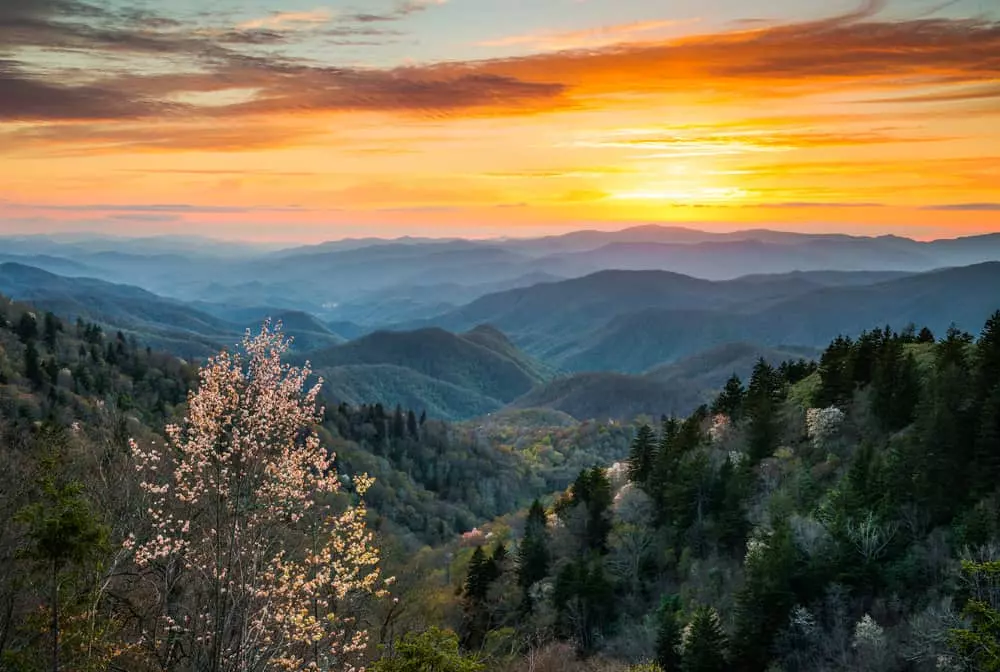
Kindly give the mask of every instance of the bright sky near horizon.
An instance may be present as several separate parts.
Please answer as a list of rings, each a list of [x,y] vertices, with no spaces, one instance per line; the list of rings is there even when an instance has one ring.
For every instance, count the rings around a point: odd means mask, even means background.
[[[143,235],[165,233],[286,241],[314,241],[362,235],[518,236],[659,222],[728,230],[748,227],[938,237],[1000,231],[1000,3],[996,0],[768,0],[211,0],[0,0],[0,234],[81,231]]]

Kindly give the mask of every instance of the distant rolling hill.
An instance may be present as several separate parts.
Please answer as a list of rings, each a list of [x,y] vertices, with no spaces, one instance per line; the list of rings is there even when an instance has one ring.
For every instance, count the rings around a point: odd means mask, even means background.
[[[470,389],[428,376],[406,367],[387,364],[368,364],[364,365],[348,365],[322,369],[319,373],[324,377],[324,393],[334,400],[354,405],[365,403],[381,403],[390,408],[396,405],[424,411],[431,417],[449,420],[459,420],[487,414],[502,407],[501,401]]]
[[[344,342],[344,338],[334,333],[324,324],[312,316],[298,311],[254,310],[236,320],[227,320],[175,299],[166,298],[137,287],[84,277],[65,277],[35,267],[17,263],[2,263],[0,267],[0,292],[70,319],[82,318],[134,336],[145,345],[187,357],[205,357],[237,342],[246,328],[259,329],[262,321],[269,316],[284,323],[284,332],[294,338],[293,345],[298,349],[313,349]]]
[[[875,324],[889,324],[900,329],[910,322],[941,332],[953,321],[963,328],[975,331],[1000,304],[1000,261],[887,278],[876,273],[850,282],[851,275],[798,273],[714,282],[662,271],[604,271],[590,276],[489,295],[427,322],[456,331],[482,322],[496,325],[527,353],[566,371],[612,371],[638,374],[658,364],[671,362],[719,344],[747,341],[773,347],[788,342],[819,348],[841,333],[854,334]]]
[[[520,352],[500,331],[487,326],[480,326],[464,334],[454,334],[436,327],[406,332],[375,332],[344,344],[298,355],[296,361],[309,359],[317,374],[324,378],[328,392],[337,400],[379,402],[388,405],[402,404],[434,411],[440,418],[457,419],[470,417],[498,409],[531,389],[552,374],[547,367]]]
[[[64,275],[82,276],[141,286],[160,295],[186,301],[204,301],[243,307],[267,306],[308,312],[325,320],[358,323],[367,331],[403,324],[412,329],[423,321],[460,310],[474,299],[514,288],[567,278],[581,278],[603,271],[666,271],[704,279],[725,280],[748,274],[798,273],[801,284],[839,284],[823,274],[856,271],[872,275],[889,272],[918,273],[937,268],[1000,260],[1000,234],[923,242],[897,236],[872,237],[751,230],[720,233],[645,224],[618,231],[580,231],[534,239],[497,239],[481,240],[405,238],[393,240],[365,239],[337,241],[273,252],[256,247],[184,238],[112,239],[89,237],[0,237],[0,248],[8,261],[18,261]],[[515,326],[498,325],[522,342]],[[480,319],[447,328],[466,328],[485,320]],[[687,306],[674,307],[703,310],[711,306]],[[207,311],[225,320],[225,314]]]
[[[81,318],[132,334],[147,345],[186,356],[204,356],[217,351],[220,345],[233,340],[235,326],[173,300],[167,299],[134,286],[115,284],[89,278],[66,278],[34,267],[13,263],[0,264],[0,292],[18,300],[29,302],[41,308],[72,319]]]
[[[661,414],[686,415],[699,405],[710,401],[733,372],[746,381],[756,361],[761,357],[775,365],[785,360],[812,359],[819,355],[816,349],[791,346],[775,348],[737,342],[715,347],[673,363],[659,366],[642,375],[601,372],[589,372],[560,377],[541,385],[514,401],[509,407],[518,409],[541,408],[561,411],[581,420],[610,418],[630,419],[642,414],[657,417]]]

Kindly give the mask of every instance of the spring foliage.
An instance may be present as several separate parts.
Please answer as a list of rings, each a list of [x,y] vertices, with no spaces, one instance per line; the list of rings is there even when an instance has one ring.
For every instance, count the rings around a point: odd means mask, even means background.
[[[364,503],[343,505],[344,483],[333,468],[333,460],[311,428],[323,417],[317,406],[318,385],[302,393],[310,370],[281,364],[287,345],[279,330],[265,324],[261,332],[243,340],[245,355],[223,352],[202,368],[200,389],[190,395],[186,423],[167,427],[168,442],[143,448],[133,440],[132,449],[147,497],[148,533],[125,541],[157,590],[160,614],[145,633],[149,643],[168,667],[187,664],[199,669],[223,670],[322,669],[354,670],[353,659],[367,646],[367,629],[351,616],[351,604],[361,595],[380,595],[379,554],[365,525]],[[353,480],[353,493],[360,498],[372,481],[362,474]]]

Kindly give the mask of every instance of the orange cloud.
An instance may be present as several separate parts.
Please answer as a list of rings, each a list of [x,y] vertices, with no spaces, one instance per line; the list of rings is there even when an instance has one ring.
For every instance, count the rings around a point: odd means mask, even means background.
[[[873,91],[898,91],[922,97],[928,87],[935,87],[934,96],[960,96],[981,100],[1000,95],[993,82],[1000,78],[1000,24],[980,19],[922,19],[903,21],[875,21],[868,12],[860,12],[823,21],[796,23],[653,42],[538,54],[516,58],[444,63],[391,69],[326,67],[288,57],[240,54],[211,39],[167,32],[144,35],[123,30],[113,49],[206,54],[206,69],[169,75],[114,77],[79,86],[30,74],[10,62],[0,64],[0,85],[14,93],[0,100],[0,119],[43,120],[155,117],[167,114],[232,116],[312,110],[335,111],[378,110],[408,114],[475,114],[485,110],[505,114],[589,107],[595,95],[631,96],[672,95],[691,99],[795,97],[844,91],[868,95]],[[258,90],[256,97],[247,103],[205,107],[173,103],[180,95],[235,89]],[[662,21],[605,28],[603,35],[628,37]],[[107,37],[90,37],[93,49],[107,49]],[[586,31],[562,35],[570,42],[589,39]]]
[[[211,30],[147,16],[141,21],[96,7],[93,14],[64,14],[82,0],[0,5],[0,141],[4,196],[33,200],[112,202],[124,179],[150,202],[303,203],[304,210],[282,212],[282,221],[306,221],[319,226],[328,211],[387,212],[406,220],[457,226],[463,217],[515,226],[529,221],[652,220],[682,216],[835,219],[870,217],[927,222],[995,222],[996,157],[1000,151],[996,120],[1000,108],[1000,23],[983,18],[887,20],[877,16],[878,3],[824,21],[742,24],[738,30],[670,38],[673,21],[639,22],[582,31],[525,34],[492,41],[493,46],[529,47],[539,54],[388,67],[336,66],[301,57],[303,41],[319,34],[330,40],[392,38],[392,22],[441,2],[397,2],[381,14],[327,15],[321,11],[277,14]],[[71,53],[119,64],[108,69],[65,67]],[[185,219],[239,217],[242,213],[190,211]]]

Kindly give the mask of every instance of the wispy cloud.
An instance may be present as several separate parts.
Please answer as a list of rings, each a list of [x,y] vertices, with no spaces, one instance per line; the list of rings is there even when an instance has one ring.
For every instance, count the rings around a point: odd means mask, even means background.
[[[253,212],[294,213],[308,210],[299,206],[268,206],[264,207],[235,205],[206,205],[179,203],[84,203],[70,205],[16,202],[0,200],[0,208],[16,210],[85,212],[110,213],[161,213],[182,214],[186,213],[199,214],[237,214]]]
[[[757,203],[752,207],[784,209],[836,209],[845,208],[849,209],[858,208],[878,208],[885,207],[885,204],[874,202],[767,202]]]
[[[732,156],[744,154],[791,151],[800,148],[882,144],[902,142],[922,142],[947,139],[939,137],[911,136],[897,133],[863,130],[830,132],[807,128],[796,128],[795,120],[787,120],[785,128],[768,126],[777,120],[764,122],[749,120],[741,124],[694,125],[654,128],[627,128],[576,140],[571,145],[576,147],[625,149],[634,150],[636,158],[653,158],[713,156]]]
[[[327,9],[320,8],[309,11],[287,12],[274,12],[268,16],[243,22],[236,27],[241,30],[252,30],[264,28],[282,30],[292,30],[304,27],[311,27],[328,23],[334,18],[334,13]]]
[[[1000,202],[990,203],[992,202],[985,202],[983,203],[973,203],[943,204],[926,206],[921,209],[928,210],[944,211],[967,212],[996,212],[1000,211]]]
[[[432,7],[445,5],[448,0],[401,0],[390,10],[383,12],[360,12],[349,15],[352,20],[364,23],[372,23],[396,21],[416,13],[424,11]]]
[[[937,100],[990,97],[1000,72],[1000,24],[982,19],[929,18],[905,21],[879,21],[874,17],[881,3],[868,3],[858,11],[821,21],[793,23],[675,39],[629,42],[647,32],[668,27],[669,22],[644,22],[547,36],[568,44],[591,45],[585,50],[556,51],[515,58],[454,62],[384,69],[331,66],[273,51],[298,32],[281,28],[325,19],[321,12],[274,15],[224,33],[172,25],[168,20],[140,22],[133,16],[71,0],[30,0],[0,7],[0,47],[15,55],[0,63],[0,85],[8,93],[0,103],[0,120],[59,121],[130,119],[171,115],[236,117],[259,114],[365,110],[421,114],[510,114],[580,108],[597,96],[683,95],[689,98],[800,97],[808,94],[858,91],[858,98],[869,98],[873,89],[926,101],[926,88],[935,85]],[[76,73],[31,69],[16,57],[18,46],[84,50],[91,54],[181,54],[198,65],[166,75],[107,75],[91,72],[84,83]],[[173,102],[191,93],[210,93],[235,88],[258,91],[249,102],[217,106],[179,105]],[[386,14],[344,17],[355,24],[327,28],[345,35],[372,29],[364,23],[411,14],[441,2],[403,2]],[[595,38],[626,42],[593,48]],[[506,39],[537,41],[538,35]]]
[[[664,31],[683,25],[690,25],[694,21],[654,20],[611,25],[581,30],[558,32],[538,32],[511,36],[478,42],[476,46],[491,47],[501,47],[524,46],[539,50],[550,51],[603,47],[657,37],[661,37]]]

